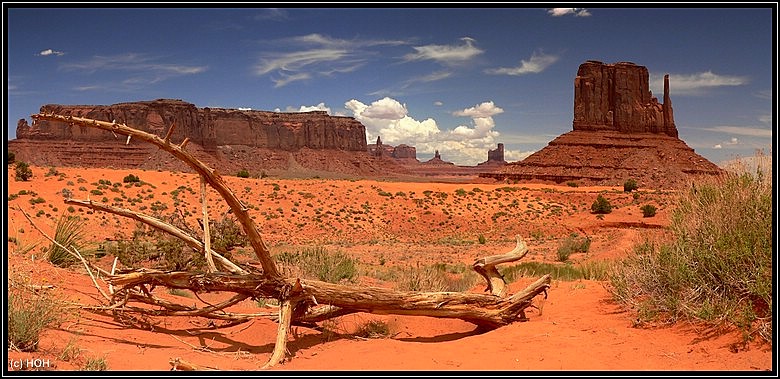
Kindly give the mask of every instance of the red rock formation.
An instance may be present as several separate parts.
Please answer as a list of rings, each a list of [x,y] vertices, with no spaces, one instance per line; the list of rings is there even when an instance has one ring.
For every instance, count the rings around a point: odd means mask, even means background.
[[[610,66],[596,61],[587,61],[581,65],[574,81],[574,110],[573,131],[563,134],[552,141],[544,148],[522,161],[511,163],[491,173],[485,172],[479,176],[504,180],[543,181],[560,183],[572,181],[582,184],[620,185],[630,178],[637,180],[641,186],[660,188],[673,188],[688,184],[694,176],[713,176],[722,174],[723,170],[699,155],[679,139],[672,112],[668,74],[664,79],[664,103],[660,104],[650,93],[647,68],[623,61]]]
[[[649,89],[649,76],[647,68],[630,62],[621,62],[614,64],[606,64],[596,61],[588,61],[580,65],[574,84],[574,117],[573,126],[574,130],[610,130],[626,133],[662,133],[676,138],[678,135],[674,122],[669,94],[668,76],[665,77],[664,96],[664,104],[660,104]]]
[[[404,143],[393,148],[392,157],[398,159],[411,159],[416,160],[416,148],[412,146],[405,145]]]
[[[487,162],[505,162],[504,155],[504,144],[502,143],[498,143],[497,148],[493,150],[489,150],[488,153],[488,157]]]
[[[41,107],[41,113],[54,113],[122,123],[163,137],[170,126],[177,124],[171,140],[182,141],[185,137],[211,151],[222,145],[242,145],[292,151],[305,147],[313,149],[330,149],[352,151],[366,151],[365,127],[353,118],[330,116],[324,111],[300,113],[288,113],[212,108],[197,108],[192,104],[179,100],[161,100],[114,104],[107,106],[69,106],[52,104]],[[63,123],[43,121],[30,126],[20,121],[17,130],[17,140],[40,139],[90,142],[99,141],[114,141],[115,137],[106,131],[83,127],[70,127]]]

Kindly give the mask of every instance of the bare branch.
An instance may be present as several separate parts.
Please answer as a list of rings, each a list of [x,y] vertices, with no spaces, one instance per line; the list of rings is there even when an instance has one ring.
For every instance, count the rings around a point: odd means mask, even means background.
[[[249,215],[246,208],[237,197],[227,186],[223,179],[213,170],[195,158],[181,146],[172,145],[156,135],[128,127],[126,125],[78,117],[49,114],[36,114],[31,117],[37,120],[48,120],[58,122],[77,124],[88,127],[92,127],[125,135],[129,135],[152,144],[168,152],[192,168],[208,182],[222,197],[233,211],[244,230],[266,275],[277,278],[281,276],[272,258],[270,251],[263,240],[253,221]]]

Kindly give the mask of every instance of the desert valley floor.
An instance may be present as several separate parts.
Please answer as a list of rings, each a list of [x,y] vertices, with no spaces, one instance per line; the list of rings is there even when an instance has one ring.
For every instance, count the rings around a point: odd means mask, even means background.
[[[559,244],[573,233],[592,239],[589,252],[570,255],[568,265],[613,264],[631,253],[634,245],[646,239],[664,239],[675,192],[639,187],[638,198],[618,187],[591,187],[497,182],[489,180],[454,178],[438,181],[399,181],[324,179],[243,178],[224,176],[234,193],[245,203],[273,254],[314,247],[341,252],[357,259],[360,274],[354,285],[392,287],[391,270],[442,264],[450,268],[469,267],[476,258],[507,252],[514,247],[516,234],[523,237],[531,251],[521,262],[534,261],[561,264],[555,255]],[[672,325],[636,325],[636,313],[612,301],[607,280],[553,280],[546,299],[538,297],[527,311],[528,320],[485,332],[477,332],[474,325],[461,320],[406,316],[358,314],[340,317],[331,326],[339,333],[325,333],[301,327],[293,327],[288,341],[289,359],[271,370],[315,372],[349,370],[474,370],[531,371],[542,370],[773,371],[773,346],[756,342],[743,345],[740,332],[684,323]],[[44,232],[51,234],[61,214],[83,217],[91,240],[97,245],[132,236],[136,224],[123,218],[64,204],[63,190],[71,191],[73,199],[90,199],[150,213],[155,209],[165,215],[179,210],[194,226],[200,213],[200,184],[196,174],[158,171],[32,167],[35,176],[28,182],[8,180],[7,225],[8,275],[51,287],[52,295],[74,303],[95,304],[99,294],[82,267],[58,268],[47,262],[40,249],[50,245],[22,214],[23,209]],[[170,370],[169,360],[177,359],[220,370],[259,370],[273,351],[277,325],[262,317],[233,327],[189,317],[163,317],[145,320],[122,319],[70,308],[63,323],[43,333],[37,353],[8,352],[10,361],[21,359],[48,359],[55,370],[80,370],[89,358],[104,358],[109,370]],[[369,320],[384,320],[392,332],[385,338],[364,338],[354,335],[355,328]],[[157,290],[157,295],[168,300],[193,303],[222,301],[232,294],[206,293],[197,297]],[[600,219],[589,208],[600,192],[617,208]],[[228,210],[215,191],[208,192],[209,213],[217,219]],[[230,308],[237,312],[271,311],[270,306],[247,300]],[[510,293],[520,291],[537,277],[523,276],[510,283]],[[248,249],[237,249],[232,256],[241,263],[252,264],[253,253]],[[650,203],[659,209],[654,217],[644,217],[639,207]],[[139,176],[142,184],[134,186],[122,182],[129,173]],[[106,255],[97,263],[109,271],[114,258]],[[479,281],[464,291],[483,292],[484,284]],[[28,251],[24,248],[37,241],[39,245]],[[9,165],[7,179],[15,176]]]

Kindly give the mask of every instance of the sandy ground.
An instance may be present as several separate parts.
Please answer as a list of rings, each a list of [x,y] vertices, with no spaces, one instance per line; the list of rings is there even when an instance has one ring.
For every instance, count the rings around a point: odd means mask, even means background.
[[[640,189],[639,200],[617,188],[604,188],[475,182],[388,182],[372,180],[283,179],[273,178],[254,179],[224,178],[249,209],[273,254],[317,245],[358,258],[364,270],[438,263],[470,265],[475,258],[507,252],[514,247],[515,235],[521,235],[531,249],[525,260],[555,263],[557,245],[572,233],[589,236],[593,242],[588,254],[575,254],[569,259],[576,264],[591,261],[613,261],[630,253],[633,245],[645,238],[661,238],[668,223],[672,193]],[[761,371],[774,370],[772,346],[759,343],[742,344],[741,333],[682,323],[671,326],[636,327],[636,314],[617,305],[611,298],[606,281],[554,281],[546,299],[536,298],[535,307],[527,309],[528,320],[483,333],[465,321],[422,317],[357,314],[341,317],[328,326],[340,333],[326,333],[294,326],[288,344],[291,359],[271,370],[315,372],[349,370],[420,370],[533,371],[542,370]],[[99,294],[82,268],[60,269],[42,258],[43,239],[16,207],[23,209],[45,233],[51,233],[60,214],[76,214],[86,219],[89,239],[99,243],[130,236],[137,225],[122,218],[67,205],[63,201],[62,189],[70,190],[76,199],[91,199],[146,212],[164,207],[163,214],[178,209],[194,224],[200,211],[198,178],[192,174],[134,170],[57,168],[58,174],[46,176],[50,168],[32,167],[35,176],[28,182],[13,181],[14,170],[9,168],[8,195],[16,194],[7,207],[8,273],[28,277],[33,284],[53,284],[52,295],[83,304],[95,304]],[[115,318],[82,310],[71,310],[59,327],[43,332],[38,353],[9,352],[9,371],[19,359],[43,359],[55,370],[79,370],[90,359],[103,357],[110,370],[169,370],[172,358],[222,370],[258,370],[268,359],[275,343],[276,324],[263,318],[232,326],[197,318],[173,317],[147,319]],[[385,320],[393,332],[390,338],[359,338],[352,334],[357,326],[371,320]],[[604,193],[617,208],[601,219],[590,213],[590,206],[598,193]],[[227,210],[213,190],[209,194],[210,213],[216,218]],[[248,299],[229,309],[240,312],[271,311]],[[160,291],[154,293],[168,300],[196,304],[201,300]],[[509,292],[515,293],[537,278],[523,277],[511,284]],[[653,203],[658,209],[656,217],[644,218],[639,206]],[[131,172],[147,184],[136,187],[121,182]],[[220,301],[231,294],[210,293],[199,296],[207,302]],[[359,284],[393,285],[363,276]],[[251,253],[237,252],[236,260],[251,263]],[[20,246],[40,241],[37,248],[21,253]],[[109,270],[112,257],[106,257],[98,264]],[[480,293],[482,283],[468,290]],[[476,242],[479,235],[485,236],[486,244]]]

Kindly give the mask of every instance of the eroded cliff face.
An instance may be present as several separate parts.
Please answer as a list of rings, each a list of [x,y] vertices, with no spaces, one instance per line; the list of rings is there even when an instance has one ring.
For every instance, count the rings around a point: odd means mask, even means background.
[[[180,100],[157,100],[105,105],[61,105],[51,104],[42,106],[39,112],[76,116],[121,123],[163,137],[171,125],[176,125],[170,140],[179,141],[188,138],[208,151],[215,151],[219,146],[236,145],[293,151],[303,148],[354,151],[366,151],[365,126],[351,117],[328,116],[326,112],[286,113],[215,108],[198,108],[194,105]],[[76,141],[81,142],[113,141],[117,138],[110,133],[97,129],[78,126],[70,127],[64,123],[43,121],[29,125],[21,119],[17,127],[17,139]]]
[[[619,186],[630,178],[637,180],[641,185],[657,188],[673,188],[686,185],[696,177],[721,175],[724,171],[697,153],[683,141],[679,139],[671,107],[669,75],[664,77],[664,103],[660,104],[650,93],[648,72],[646,68],[629,62],[606,64],[596,61],[587,61],[580,66],[574,81],[574,109],[573,130],[556,138],[545,147],[521,161],[510,163],[491,173],[485,172],[479,176],[505,180],[538,181],[561,183],[570,181],[575,183]]]
[[[669,91],[669,79],[667,74],[664,79],[664,101],[662,105],[649,89],[649,74],[647,68],[630,62],[620,62],[613,64],[606,64],[596,61],[588,61],[580,65],[574,81],[574,114],[573,127],[574,131],[587,130],[607,130],[625,133],[657,133],[675,137],[679,136],[674,121]]]

